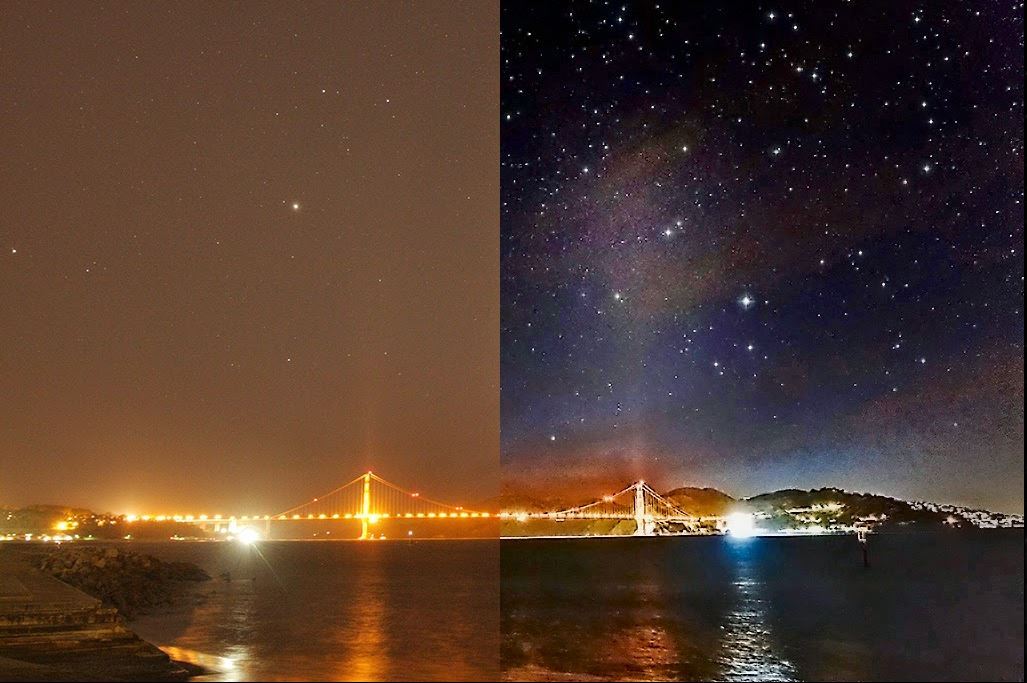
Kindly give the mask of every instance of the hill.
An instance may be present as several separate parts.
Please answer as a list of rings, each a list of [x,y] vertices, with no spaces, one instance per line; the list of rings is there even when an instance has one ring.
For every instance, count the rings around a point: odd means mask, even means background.
[[[696,516],[722,516],[727,514],[739,503],[736,499],[714,488],[682,487],[671,490],[663,495],[683,511]]]

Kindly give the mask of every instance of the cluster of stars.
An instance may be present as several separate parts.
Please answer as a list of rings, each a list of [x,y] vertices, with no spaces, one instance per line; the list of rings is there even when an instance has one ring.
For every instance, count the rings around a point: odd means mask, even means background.
[[[502,373],[504,461],[511,467],[537,456],[548,434],[547,457],[618,457],[696,465],[708,472],[740,472],[804,452],[799,466],[829,471],[840,442],[868,453],[868,468],[885,467],[896,451],[913,451],[949,472],[968,444],[924,444],[937,427],[974,422],[961,403],[941,400],[942,386],[974,381],[989,358],[1022,359],[1023,230],[1022,54],[1022,16],[996,8],[985,12],[972,3],[946,2],[914,11],[902,6],[811,6],[802,10],[655,5],[512,5],[503,9],[502,80]],[[897,414],[911,415],[893,443],[881,444],[878,423]],[[882,408],[892,399],[928,407],[907,413]]]

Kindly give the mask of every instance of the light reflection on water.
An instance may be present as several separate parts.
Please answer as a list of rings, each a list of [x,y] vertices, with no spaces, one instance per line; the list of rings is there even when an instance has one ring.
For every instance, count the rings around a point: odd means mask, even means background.
[[[354,600],[348,606],[349,612],[340,616],[353,626],[347,631],[352,634],[352,643],[336,642],[345,656],[338,663],[335,679],[342,681],[368,681],[383,680],[386,673],[380,653],[384,651],[385,635],[383,628],[386,607],[381,600]],[[370,586],[380,585],[382,578],[381,564],[376,563],[361,565],[355,580],[356,585]]]
[[[864,570],[858,545],[853,537],[725,539],[720,537],[509,540],[502,543],[502,667],[507,680],[1022,680],[1024,623],[1023,531],[973,534],[881,534],[872,539],[873,568]]]
[[[754,560],[752,539],[729,539],[735,560],[733,566],[735,570],[733,585],[736,595],[734,607],[726,614],[720,659],[723,665],[722,678],[729,681],[796,681],[796,674],[791,664],[776,651],[770,623],[766,611],[762,580],[758,575],[758,566]]]
[[[236,657],[232,656],[221,656],[211,655],[181,647],[170,645],[164,645],[161,649],[171,658],[176,661],[185,663],[227,676],[235,675],[237,670]],[[217,680],[210,678],[204,678],[204,680]]]
[[[494,680],[498,675],[498,541],[357,542],[298,542],[264,543],[254,550],[226,543],[139,545],[133,548],[165,558],[194,561],[215,577],[230,571],[231,582],[219,578],[195,587],[192,595],[174,608],[150,615],[130,624],[141,636],[163,647],[175,659],[203,666],[209,673],[195,680]]]

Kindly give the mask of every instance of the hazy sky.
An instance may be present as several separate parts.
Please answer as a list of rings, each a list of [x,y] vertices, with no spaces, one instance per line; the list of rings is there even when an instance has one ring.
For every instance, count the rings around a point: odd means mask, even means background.
[[[369,467],[390,480],[448,501],[469,502],[492,496],[498,484],[498,10],[494,2],[324,3],[5,3],[0,35],[0,128],[3,219],[0,225],[0,504],[67,503],[119,510],[275,512],[330,489]]]

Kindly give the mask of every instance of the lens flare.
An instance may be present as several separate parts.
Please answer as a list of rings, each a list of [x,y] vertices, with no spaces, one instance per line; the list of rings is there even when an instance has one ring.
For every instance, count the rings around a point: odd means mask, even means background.
[[[752,537],[755,533],[754,519],[752,514],[744,512],[737,512],[727,515],[727,530],[729,535],[738,538],[747,538]]]

